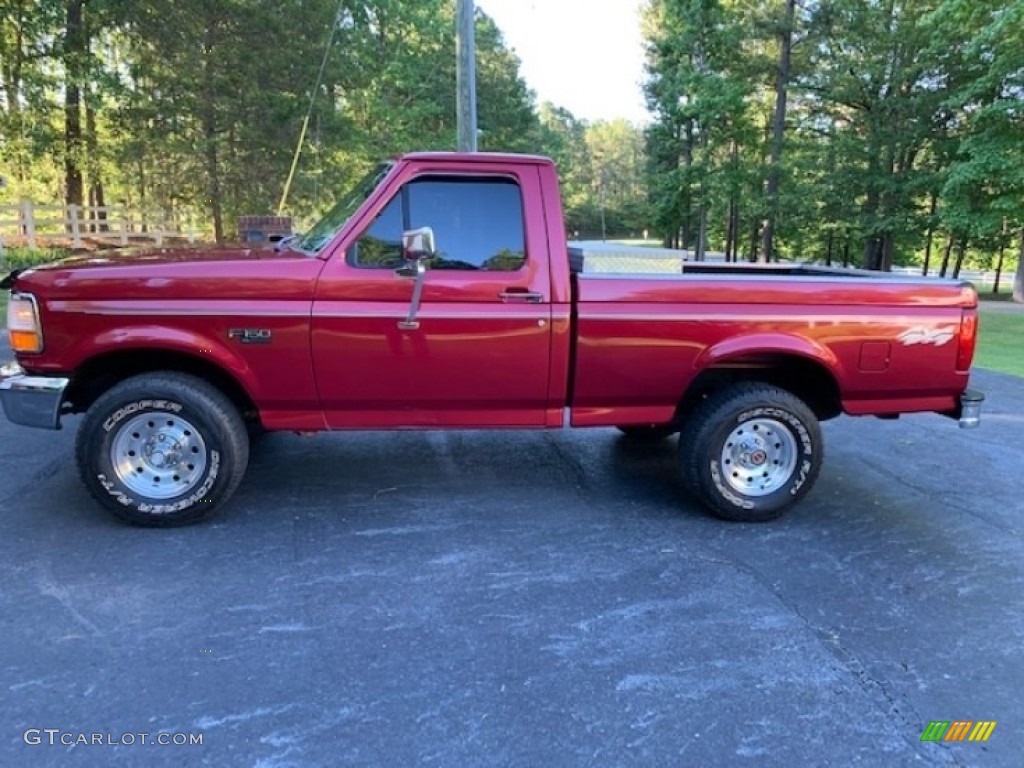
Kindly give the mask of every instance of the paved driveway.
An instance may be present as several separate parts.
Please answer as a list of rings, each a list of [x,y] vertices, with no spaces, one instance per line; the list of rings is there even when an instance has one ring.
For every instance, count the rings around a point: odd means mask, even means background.
[[[0,673],[0,765],[407,766],[744,765],[1019,766],[1024,749],[1024,556],[1021,479],[1024,474],[1024,381],[980,371],[974,383],[990,393],[985,426],[972,434],[939,417],[911,417],[898,422],[842,419],[826,425],[829,457],[818,487],[798,509],[774,525],[730,525],[711,519],[683,495],[673,475],[674,446],[635,446],[608,430],[573,433],[414,433],[268,437],[256,450],[246,481],[230,508],[209,524],[166,532],[121,527],[90,501],[72,472],[72,432],[46,433],[0,424]],[[929,720],[998,720],[988,743],[936,744],[919,741]],[[110,745],[59,745],[95,732],[118,742],[127,734],[203,734],[202,746]],[[24,744],[25,729],[60,729],[53,744]]]

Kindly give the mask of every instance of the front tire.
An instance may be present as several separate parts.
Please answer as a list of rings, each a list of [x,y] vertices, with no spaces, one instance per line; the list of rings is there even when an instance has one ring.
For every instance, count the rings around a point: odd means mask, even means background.
[[[740,383],[713,395],[696,407],[684,427],[680,441],[680,457],[685,485],[707,505],[716,516],[730,521],[763,522],[777,518],[811,489],[820,471],[823,458],[823,441],[817,418],[804,402],[787,391],[763,383]]]
[[[76,462],[82,480],[94,498],[118,518],[137,525],[166,527],[194,523],[213,515],[228,499],[239,485],[248,463],[249,443],[245,424],[232,402],[220,390],[203,380],[180,372],[147,373],[124,380],[99,397],[88,411],[76,437]]]

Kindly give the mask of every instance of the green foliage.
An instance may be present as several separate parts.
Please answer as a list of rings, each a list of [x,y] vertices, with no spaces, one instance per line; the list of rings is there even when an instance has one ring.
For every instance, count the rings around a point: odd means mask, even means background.
[[[931,242],[932,266],[944,238],[955,236],[955,255],[970,260],[972,245],[991,255],[1024,225],[1024,8],[1022,0],[832,0],[797,4],[788,90],[790,98],[776,233],[783,251],[792,258],[841,260],[846,253],[852,263],[881,269],[917,260]],[[691,244],[697,239],[696,221],[704,208],[710,211],[709,233],[717,243],[736,238],[734,218],[738,210],[745,239],[733,243],[751,257],[766,212],[764,195],[779,44],[787,4],[782,0],[651,0],[645,16],[649,77],[646,94],[657,121],[649,128],[650,186],[661,236]]]
[[[84,4],[85,58],[62,48],[68,0],[0,0],[0,173],[9,183],[0,193],[0,204],[26,198],[52,203],[64,197],[65,160],[85,171],[91,197],[208,221],[210,230],[231,236],[236,215],[272,212],[280,197],[329,38],[334,38],[310,117],[309,130],[287,209],[304,225],[378,160],[410,149],[455,149],[455,0],[343,2],[336,0],[90,0]],[[516,59],[491,19],[480,12],[476,22],[480,145],[483,150],[537,151],[542,129]],[[85,103],[76,109],[87,132],[83,142],[64,144],[65,84],[80,86]]]
[[[48,263],[70,256],[73,252],[60,248],[39,248],[35,250],[20,247],[14,248],[4,247],[0,261],[0,278],[12,270],[30,267]]]
[[[570,238],[596,238],[629,234],[641,234],[654,224],[649,212],[644,174],[646,162],[644,135],[641,129],[624,120],[602,121],[591,123],[578,120],[566,110],[544,102],[539,109],[540,131],[535,149],[550,155],[555,161],[560,173],[567,232]]]
[[[666,239],[688,247],[698,247],[710,211],[717,205],[719,215],[724,215],[724,200],[734,206],[742,188],[750,183],[747,153],[739,150],[754,143],[753,121],[748,105],[757,93],[742,55],[738,55],[748,29],[747,21],[736,12],[738,8],[715,0],[676,2],[672,0],[652,0],[644,15],[644,28],[648,43],[648,105],[658,120],[647,133],[650,160],[651,194],[656,224]]]
[[[978,345],[973,365],[1024,377],[1024,312],[1007,309],[993,309],[986,311],[983,306],[980,320]]]

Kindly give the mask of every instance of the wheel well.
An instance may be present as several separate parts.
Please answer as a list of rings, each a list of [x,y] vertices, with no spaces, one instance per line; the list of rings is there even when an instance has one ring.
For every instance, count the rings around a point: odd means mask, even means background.
[[[88,360],[74,373],[65,398],[70,404],[70,412],[77,413],[86,411],[98,397],[121,381],[138,374],[159,371],[175,371],[193,375],[208,382],[226,394],[246,420],[258,420],[258,409],[247,392],[235,378],[216,365],[188,354],[164,350],[131,350],[104,354]]]
[[[837,417],[842,411],[839,387],[832,373],[821,364],[807,358],[791,355],[777,354],[741,356],[724,361],[702,371],[690,385],[678,406],[675,420],[681,424],[693,408],[710,394],[728,385],[746,381],[757,381],[771,384],[787,391],[803,400],[821,421]]]

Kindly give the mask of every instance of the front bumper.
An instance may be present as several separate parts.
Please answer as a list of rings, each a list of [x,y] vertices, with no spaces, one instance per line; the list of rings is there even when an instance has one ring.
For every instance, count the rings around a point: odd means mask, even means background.
[[[68,378],[44,377],[28,375],[17,363],[12,362],[0,367],[0,403],[6,416],[12,423],[32,427],[48,429],[60,429],[60,411],[65,391],[69,382]]]

